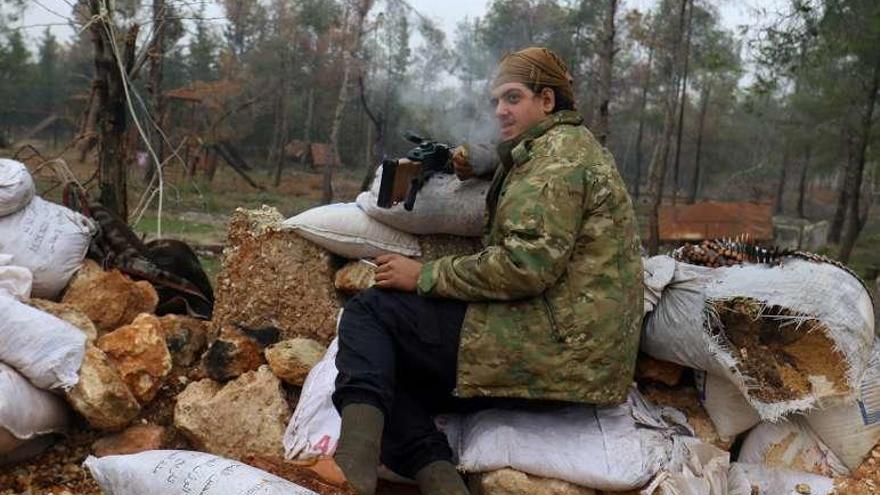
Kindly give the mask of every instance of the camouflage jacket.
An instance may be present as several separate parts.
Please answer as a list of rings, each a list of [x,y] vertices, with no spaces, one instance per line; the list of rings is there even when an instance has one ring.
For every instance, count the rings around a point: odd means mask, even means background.
[[[576,112],[562,111],[553,114],[525,134],[508,155],[504,152],[487,197],[487,217],[483,251],[472,255],[440,258],[423,266],[418,283],[419,294],[470,301],[460,338],[456,394],[461,397],[493,396],[608,404],[624,401],[633,377],[643,307],[641,258],[633,206],[609,153],[597,143]]]

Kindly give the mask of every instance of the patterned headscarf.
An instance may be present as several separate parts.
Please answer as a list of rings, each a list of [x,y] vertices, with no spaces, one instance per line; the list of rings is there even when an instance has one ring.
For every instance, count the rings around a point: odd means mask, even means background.
[[[570,101],[574,102],[573,87],[573,80],[566,65],[557,54],[546,48],[531,47],[504,56],[500,61],[496,76],[492,84],[493,88],[509,82],[518,82],[534,89],[543,86],[549,86],[558,90],[562,96]]]

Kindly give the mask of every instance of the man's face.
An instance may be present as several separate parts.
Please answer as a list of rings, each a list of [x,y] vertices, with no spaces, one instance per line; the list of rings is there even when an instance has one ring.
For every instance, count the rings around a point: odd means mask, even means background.
[[[551,113],[555,103],[555,96],[550,88],[544,88],[538,95],[522,83],[513,82],[501,84],[491,91],[491,103],[495,109],[495,114],[499,124],[502,141],[509,140],[521,134],[545,119],[547,115]]]

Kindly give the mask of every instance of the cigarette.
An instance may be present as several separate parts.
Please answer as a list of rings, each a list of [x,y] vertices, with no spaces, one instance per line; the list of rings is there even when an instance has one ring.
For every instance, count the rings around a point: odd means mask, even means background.
[[[374,268],[378,268],[378,265],[371,261],[362,258],[359,261],[368,265]]]

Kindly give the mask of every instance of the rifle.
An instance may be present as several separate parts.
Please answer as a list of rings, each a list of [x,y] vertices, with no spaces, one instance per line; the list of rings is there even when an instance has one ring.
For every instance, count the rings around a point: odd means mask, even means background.
[[[380,208],[389,208],[403,199],[405,211],[412,211],[418,192],[433,175],[441,173],[452,173],[452,167],[450,161],[454,147],[449,144],[431,140],[420,136],[408,130],[404,136],[406,140],[418,145],[407,152],[406,157],[410,162],[385,159],[382,163],[382,174],[377,204]]]

